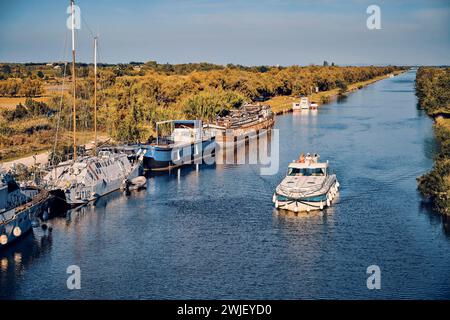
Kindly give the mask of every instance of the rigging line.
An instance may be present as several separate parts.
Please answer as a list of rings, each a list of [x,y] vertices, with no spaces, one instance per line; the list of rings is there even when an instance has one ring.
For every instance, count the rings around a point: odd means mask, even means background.
[[[104,85],[105,83],[105,76],[101,73],[103,72],[99,72],[99,82],[101,94],[100,93],[101,99],[99,102],[103,105],[105,104],[106,98],[106,93]],[[101,51],[101,46],[98,42],[97,46],[98,64],[105,64],[103,56]],[[97,105],[97,113],[99,109],[100,111],[99,105]],[[98,70],[100,71],[100,67]]]
[[[67,31],[65,34],[64,46],[62,55],[63,61],[65,57],[66,58],[64,62],[63,77],[61,89],[61,95],[59,109],[57,121],[57,123],[55,135],[55,140],[53,148],[51,163],[52,166],[54,166],[55,153],[56,151],[59,132],[60,124],[64,94],[65,80],[67,68]]]
[[[89,26],[84,18],[83,14],[81,17],[82,23],[84,23],[84,24],[88,30],[92,38],[95,38],[94,32],[92,30]]]

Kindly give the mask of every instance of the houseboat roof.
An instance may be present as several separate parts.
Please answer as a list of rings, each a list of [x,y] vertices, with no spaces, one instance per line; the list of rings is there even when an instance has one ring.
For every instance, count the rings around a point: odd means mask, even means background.
[[[164,121],[156,122],[156,125],[158,125],[166,123],[182,124],[189,125],[195,124],[199,124],[203,121],[199,120],[166,120]]]

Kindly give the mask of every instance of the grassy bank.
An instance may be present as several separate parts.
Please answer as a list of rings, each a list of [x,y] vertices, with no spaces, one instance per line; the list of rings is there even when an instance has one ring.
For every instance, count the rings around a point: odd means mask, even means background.
[[[270,105],[276,114],[280,114],[292,111],[292,102],[298,102],[299,98],[298,96],[277,96],[265,102]],[[338,95],[342,93],[341,89],[335,88],[330,90],[314,93],[308,96],[311,101],[315,101],[320,105],[326,103],[335,99]],[[354,83],[347,86],[347,90],[345,90],[345,94],[362,88],[380,80],[387,78],[390,75],[381,75],[368,80]],[[405,72],[399,70],[392,73],[396,75]]]
[[[431,200],[436,210],[443,214],[450,216],[450,68],[420,68],[417,73],[416,82],[416,94],[419,100],[419,104],[427,113],[435,119],[434,129],[438,146],[438,151],[435,157],[435,163],[431,171],[418,178],[418,187],[421,193],[427,198]]]

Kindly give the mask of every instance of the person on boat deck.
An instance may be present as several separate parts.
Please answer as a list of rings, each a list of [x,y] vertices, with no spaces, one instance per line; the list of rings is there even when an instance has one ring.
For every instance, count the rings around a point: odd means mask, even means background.
[[[306,161],[310,161],[309,162],[313,159],[312,158],[310,153],[307,153],[306,157]]]
[[[304,163],[305,161],[305,157],[303,153],[301,153],[301,154],[298,161],[301,163]]]

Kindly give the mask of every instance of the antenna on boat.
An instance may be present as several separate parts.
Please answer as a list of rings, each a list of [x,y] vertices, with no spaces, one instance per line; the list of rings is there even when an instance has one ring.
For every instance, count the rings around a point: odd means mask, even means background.
[[[74,162],[77,158],[76,133],[76,85],[75,62],[75,15],[74,0],[70,0],[71,8],[71,21],[72,43],[72,69],[73,91],[73,155]]]
[[[97,50],[98,36],[94,37],[94,137],[95,135],[94,142],[94,154],[97,155]]]

